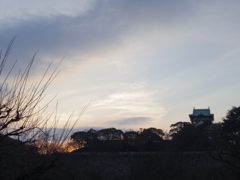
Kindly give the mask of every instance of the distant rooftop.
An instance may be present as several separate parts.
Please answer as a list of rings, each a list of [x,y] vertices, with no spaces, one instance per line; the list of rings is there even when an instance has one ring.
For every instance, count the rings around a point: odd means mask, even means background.
[[[209,108],[207,109],[193,109],[193,114],[190,115],[195,116],[203,115],[207,116],[214,115],[210,113],[210,109]]]
[[[210,109],[211,108],[205,109],[195,109],[194,107],[193,112],[192,114],[189,114],[190,119],[193,124],[196,124],[202,121],[203,122],[213,122],[214,120],[214,114],[211,114]]]

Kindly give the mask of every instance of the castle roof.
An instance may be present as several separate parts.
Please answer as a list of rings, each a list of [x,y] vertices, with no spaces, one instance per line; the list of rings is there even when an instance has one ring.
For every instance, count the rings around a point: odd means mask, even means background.
[[[192,114],[189,114],[190,119],[192,123],[199,123],[201,121],[205,122],[206,121],[210,121],[210,122],[214,121],[214,114],[211,114],[210,112],[210,108],[206,109],[195,109],[194,107],[193,112]]]
[[[206,116],[210,116],[214,115],[210,113],[210,109],[193,109],[193,114],[189,114],[192,116],[197,116],[202,115]]]

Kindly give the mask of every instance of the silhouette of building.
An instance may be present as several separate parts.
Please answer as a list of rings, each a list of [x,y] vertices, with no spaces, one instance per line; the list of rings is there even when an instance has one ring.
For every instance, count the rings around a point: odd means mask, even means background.
[[[214,119],[214,114],[211,114],[210,109],[211,108],[205,109],[197,109],[193,108],[193,113],[189,115],[191,122],[192,123],[194,127],[203,127],[202,125],[204,124],[204,128],[203,128],[204,132],[210,140],[211,139],[218,139],[218,141],[221,137],[221,133],[222,123],[213,123]]]
[[[214,120],[214,114],[211,114],[210,112],[210,108],[206,109],[197,109],[193,108],[193,113],[191,114],[189,114],[190,119],[192,124],[196,125],[200,124],[199,125],[207,122],[210,123],[212,123]]]

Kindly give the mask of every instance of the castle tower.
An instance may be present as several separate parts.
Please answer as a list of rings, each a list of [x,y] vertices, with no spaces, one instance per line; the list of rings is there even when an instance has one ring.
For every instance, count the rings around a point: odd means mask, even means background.
[[[208,122],[212,123],[214,120],[214,114],[211,114],[210,112],[210,108],[206,109],[197,109],[193,108],[193,114],[189,114],[190,119],[192,124],[197,124],[203,122],[201,123]]]

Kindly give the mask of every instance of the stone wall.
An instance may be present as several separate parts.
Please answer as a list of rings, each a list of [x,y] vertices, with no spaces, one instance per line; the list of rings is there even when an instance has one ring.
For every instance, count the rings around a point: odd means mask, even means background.
[[[144,179],[148,180],[153,179],[202,179],[216,179],[220,180],[225,178],[229,174],[231,170],[224,166],[220,162],[213,159],[208,152],[173,152],[169,153],[159,152],[153,152],[149,153],[145,152],[141,153],[132,152],[116,153],[107,153],[71,153],[63,157],[58,164],[58,165],[54,170],[57,177],[59,179],[68,177],[72,179],[117,179]]]

